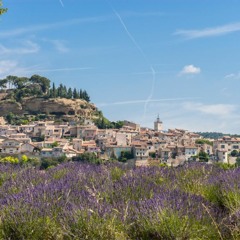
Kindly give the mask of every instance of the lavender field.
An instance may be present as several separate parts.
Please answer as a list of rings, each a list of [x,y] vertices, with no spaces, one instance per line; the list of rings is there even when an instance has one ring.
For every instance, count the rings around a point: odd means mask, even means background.
[[[198,163],[189,164],[178,168],[158,167],[132,168],[122,165],[115,164],[105,165],[90,165],[71,162],[43,171],[29,167],[22,167],[11,165],[0,165],[0,239],[99,239],[117,239],[121,240],[128,239],[240,239],[240,168],[225,170],[218,166]]]

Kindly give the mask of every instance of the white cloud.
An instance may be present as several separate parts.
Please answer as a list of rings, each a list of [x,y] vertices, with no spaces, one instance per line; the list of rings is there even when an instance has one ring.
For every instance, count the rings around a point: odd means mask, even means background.
[[[186,67],[185,65],[180,73],[180,75],[187,74],[199,74],[201,71],[202,70],[198,67],[193,66],[195,65],[186,65]]]
[[[205,114],[211,115],[215,115],[221,117],[227,117],[227,116],[232,114],[237,110],[237,106],[232,104],[204,104],[200,103],[186,102],[183,107],[187,110],[199,112]]]
[[[234,23],[220,26],[211,28],[207,28],[198,30],[178,30],[173,34],[177,35],[180,35],[189,39],[200,38],[206,37],[210,37],[224,35],[239,31],[240,31],[240,22],[236,22],[238,23]]]
[[[39,45],[29,40],[22,42],[22,47],[16,48],[9,48],[1,44],[0,45],[0,50],[1,54],[26,54],[37,53],[40,49]]]

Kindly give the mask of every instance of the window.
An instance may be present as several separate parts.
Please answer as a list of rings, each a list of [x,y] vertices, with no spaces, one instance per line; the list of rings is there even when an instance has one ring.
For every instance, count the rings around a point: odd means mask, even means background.
[[[225,148],[225,145],[221,145],[221,148]]]

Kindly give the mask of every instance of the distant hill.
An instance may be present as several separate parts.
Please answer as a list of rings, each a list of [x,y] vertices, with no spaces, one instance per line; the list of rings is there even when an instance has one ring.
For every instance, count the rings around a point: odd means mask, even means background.
[[[222,138],[224,136],[239,137],[240,137],[240,135],[234,134],[226,134],[218,132],[195,132],[200,135],[204,138],[208,138],[215,139]]]

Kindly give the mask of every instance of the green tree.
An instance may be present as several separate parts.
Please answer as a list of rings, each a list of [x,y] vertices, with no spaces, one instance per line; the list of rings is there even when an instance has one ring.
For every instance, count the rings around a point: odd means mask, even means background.
[[[199,161],[202,162],[208,162],[209,158],[209,156],[206,152],[202,151],[200,151],[198,157],[199,157]]]
[[[86,100],[84,101],[90,102],[90,97],[86,91],[87,90],[83,90],[82,93],[82,97],[79,98]]]
[[[47,78],[37,75],[33,75],[29,80],[30,82],[39,84],[41,88],[43,94],[44,94],[48,93],[50,86],[50,80]]]
[[[234,150],[230,153],[232,157],[237,157],[239,153],[237,150]]]
[[[236,162],[236,164],[239,168],[240,166],[240,157],[237,157]]]
[[[13,124],[15,117],[15,115],[11,112],[6,115],[6,119],[9,124]]]
[[[129,159],[133,159],[134,157],[132,152],[130,151],[121,151],[121,154],[118,160],[122,162],[125,162]]]
[[[16,77],[13,82],[14,86],[18,89],[22,89],[22,88],[26,87],[26,86],[29,81],[30,80],[26,77]]]
[[[1,15],[7,11],[7,8],[2,8],[2,1],[0,0],[0,15]]]
[[[59,146],[59,143],[56,141],[52,143],[51,146],[53,148]]]
[[[8,89],[12,89],[14,85],[15,88],[16,84],[15,86],[18,77],[16,76],[15,76],[10,75],[6,77],[5,80],[6,80],[8,85]]]
[[[67,98],[70,99],[72,99],[73,95],[73,93],[71,87],[68,89],[67,96]]]
[[[75,89],[77,88],[74,88],[73,93],[73,99],[79,99],[79,94],[77,90]]]
[[[79,94],[79,98],[82,99],[83,99],[83,93],[82,89],[80,89]]]
[[[7,80],[5,79],[1,79],[0,82],[0,88],[5,89],[7,88]]]
[[[53,83],[52,86],[52,97],[55,98],[57,97],[57,91],[55,85],[55,83]]]
[[[64,84],[63,89],[62,97],[64,98],[67,98],[67,95],[68,91],[66,86]]]
[[[98,159],[98,158],[95,153],[90,152],[86,152],[81,154],[80,154],[77,156],[72,158],[73,161],[87,162],[91,163],[95,163],[99,164],[101,161],[101,159]]]
[[[63,94],[64,90],[63,88],[64,88],[62,84],[61,83],[57,89],[57,96],[61,98],[62,96],[63,98]]]

